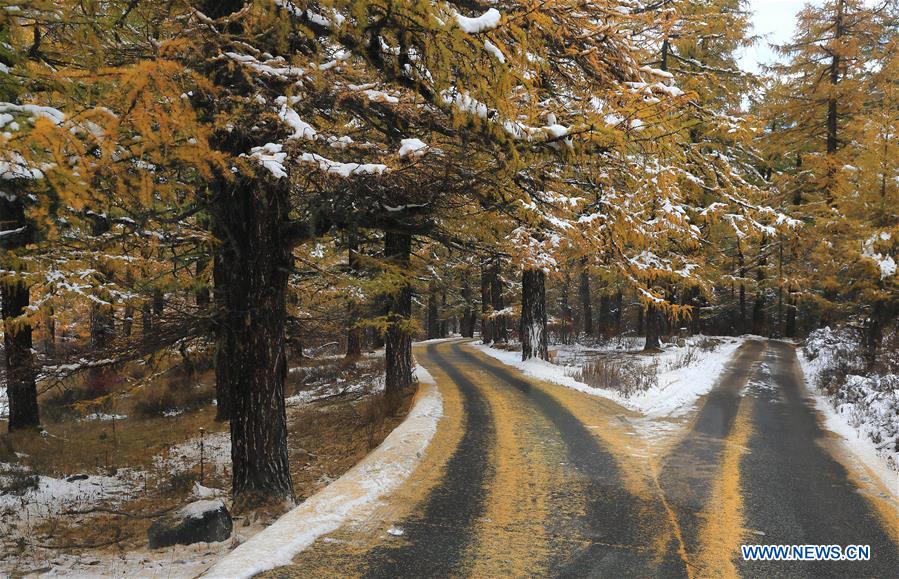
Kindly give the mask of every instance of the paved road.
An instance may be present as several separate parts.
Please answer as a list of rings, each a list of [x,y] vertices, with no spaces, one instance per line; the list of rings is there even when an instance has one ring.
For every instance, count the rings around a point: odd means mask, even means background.
[[[299,555],[293,565],[269,572],[270,577],[329,576],[407,577],[477,576],[654,577],[802,576],[895,577],[899,564],[899,548],[895,504],[873,492],[832,453],[834,443],[819,425],[817,415],[804,398],[794,352],[784,343],[749,341],[740,348],[695,416],[671,435],[674,442],[654,445],[633,429],[640,418],[611,402],[529,379],[458,341],[419,346],[415,355],[436,379],[444,397],[445,413],[436,436],[415,475],[366,522],[341,529]],[[870,544],[873,560],[865,563],[746,563],[739,558],[739,544]]]

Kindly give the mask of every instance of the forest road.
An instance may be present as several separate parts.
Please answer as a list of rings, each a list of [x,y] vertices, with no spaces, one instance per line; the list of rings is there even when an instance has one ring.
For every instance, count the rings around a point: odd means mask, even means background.
[[[300,554],[291,565],[265,573],[269,577],[352,576],[384,577],[531,576],[597,577],[822,576],[893,577],[899,563],[895,503],[877,494],[820,443],[829,438],[804,395],[792,346],[773,342],[749,341],[738,350],[693,418],[671,434],[665,444],[652,443],[640,429],[644,418],[607,400],[531,379],[457,340],[416,345],[416,358],[435,377],[444,399],[444,413],[435,438],[412,477],[367,519],[346,525]],[[743,544],[870,544],[872,560],[864,563],[743,562],[738,547]]]

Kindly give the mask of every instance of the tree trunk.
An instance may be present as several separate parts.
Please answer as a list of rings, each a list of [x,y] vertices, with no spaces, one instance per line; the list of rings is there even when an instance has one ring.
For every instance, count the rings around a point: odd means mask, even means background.
[[[745,279],[747,272],[745,266],[745,261],[742,249],[738,249],[739,274],[740,278],[739,287],[739,326],[737,334],[742,334],[746,333],[747,324],[746,323],[746,308]]]
[[[474,334],[474,311],[472,305],[471,294],[471,290],[468,271],[462,271],[461,295],[464,305],[460,331],[463,337],[468,338],[472,338]]]
[[[646,307],[645,325],[646,335],[645,350],[656,349],[660,348],[659,331],[659,313],[657,307],[651,304]]]
[[[214,229],[222,245],[216,263],[215,290],[218,307],[216,345],[217,352],[216,369],[217,393],[230,397],[230,418],[233,496],[237,511],[294,498],[288,459],[287,426],[284,399],[284,381],[287,371],[285,336],[288,275],[293,264],[292,245],[284,237],[285,225],[288,221],[289,197],[286,187],[254,181],[244,181],[223,189],[214,207]]]
[[[623,328],[622,329],[623,308],[624,310],[623,301],[623,294],[621,290],[616,291],[615,306],[615,335],[621,335]]]
[[[436,283],[433,279],[429,281],[429,286],[427,306],[426,335],[427,339],[435,339],[440,337]]]
[[[491,276],[492,270],[486,262],[481,265],[481,335],[482,343],[489,344],[493,342],[493,327],[492,320],[490,316],[492,308],[491,303]]]
[[[51,359],[54,358],[56,346],[56,323],[54,307],[51,305],[46,308],[44,312],[45,331],[45,339],[44,348],[46,356]]]
[[[2,284],[2,314],[4,322],[4,343],[6,355],[6,369],[9,416],[8,431],[12,431],[39,427],[39,418],[34,363],[32,349],[32,327],[29,321],[15,319],[25,314],[29,305],[30,293],[29,289],[24,283],[10,281]]]
[[[600,297],[600,307],[599,318],[596,330],[598,336],[609,335],[610,325],[609,320],[610,318],[611,302],[611,297],[605,290]]]
[[[527,360],[533,358],[548,360],[547,327],[547,316],[545,302],[545,272],[541,269],[525,269],[522,273],[522,300],[520,326],[520,332],[522,348],[522,359]]]
[[[563,344],[571,344],[571,309],[569,301],[569,295],[571,283],[571,278],[570,271],[566,266],[560,299],[561,321],[561,326],[559,331],[560,335],[560,339]]]
[[[438,333],[440,338],[447,338],[449,331],[449,321],[446,316],[447,306],[448,305],[446,288],[442,288],[441,296],[440,309],[438,315]]]
[[[214,326],[216,338],[214,360],[216,379],[216,414],[215,421],[220,422],[230,420],[232,408],[232,382],[228,377],[229,367],[228,352],[233,349],[233,345],[226,345],[231,336],[226,327],[227,321],[228,297],[226,289],[233,272],[225,251],[219,251],[214,255],[213,270]],[[149,304],[144,305],[144,319],[146,324],[150,320]],[[216,225],[213,229],[213,234],[221,238],[225,235]]]
[[[389,296],[389,307],[387,317],[386,348],[386,391],[388,399],[398,400],[413,383],[411,346],[412,342],[412,287],[405,282],[395,293]],[[406,233],[389,232],[385,233],[385,257],[392,262],[394,266],[408,273],[411,253],[411,235]]]
[[[784,333],[786,338],[792,338],[796,337],[796,309],[795,298],[793,295],[792,289],[789,289],[787,293],[787,307],[785,328]]]
[[[360,317],[362,317],[360,305],[352,294],[347,301],[347,339],[346,358],[351,359],[360,357],[362,353],[364,336],[362,327],[359,326]],[[350,246],[348,252],[348,262],[349,270],[351,275],[358,276],[360,272],[360,267],[358,255],[358,247],[354,241]]]
[[[210,290],[202,278],[204,270],[208,267],[208,259],[204,257],[198,260],[195,267],[195,271],[198,287],[195,293],[195,302],[199,310],[203,311],[210,305]]]
[[[766,260],[763,247],[760,247],[760,254],[756,271],[756,280],[757,284],[756,295],[753,306],[752,323],[752,333],[758,335],[764,335],[766,332],[766,317],[765,313],[766,295],[766,288],[764,287],[765,275],[764,269],[766,264]],[[764,246],[764,240],[762,245]]]
[[[500,263],[499,258],[495,258],[492,265],[491,284],[491,298],[493,313],[501,312],[505,309],[503,295],[502,279],[500,273]],[[505,314],[495,316],[492,321],[493,335],[493,343],[506,343],[507,339],[507,322]]]
[[[90,344],[92,352],[95,356],[109,348],[115,338],[115,313],[109,295],[100,295],[107,303],[100,303],[92,302],[90,309]],[[88,390],[95,395],[108,394],[113,377],[110,368],[104,366],[90,369],[87,373],[87,380]],[[109,220],[105,217],[93,214],[92,232],[93,236],[100,236],[108,232],[110,228]],[[100,266],[100,274],[105,278],[109,277],[109,272]]]
[[[30,289],[19,279],[7,277],[6,281],[0,284],[6,365],[6,382],[9,411],[8,431],[14,431],[39,427],[39,415],[36,385],[36,372],[32,349],[32,321],[20,317],[26,313],[30,304]],[[33,230],[26,219],[24,201],[19,197],[10,198],[3,194],[0,198],[0,219],[6,232],[0,243],[0,247],[4,251],[2,269],[13,272],[21,271],[21,265],[14,254],[8,253],[24,247],[33,241]]]
[[[582,321],[581,328],[584,334],[588,336],[593,336],[592,301],[588,264],[586,256],[581,259],[581,269],[579,275],[579,294],[581,309],[581,315]]]

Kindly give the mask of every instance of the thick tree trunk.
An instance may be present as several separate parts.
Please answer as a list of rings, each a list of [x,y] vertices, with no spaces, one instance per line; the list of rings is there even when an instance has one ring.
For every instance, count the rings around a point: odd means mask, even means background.
[[[12,431],[39,427],[39,418],[34,363],[32,349],[32,328],[30,322],[15,319],[25,314],[29,304],[30,291],[27,286],[19,282],[7,282],[2,285],[2,314],[4,322],[4,344],[6,355],[7,392],[9,404],[9,416],[8,431]]]
[[[589,273],[587,258],[585,257],[581,259],[581,269],[579,273],[579,294],[581,309],[581,329],[586,336],[593,336],[593,324],[592,301]]]
[[[6,363],[6,384],[9,409],[8,431],[14,431],[39,427],[39,415],[36,386],[36,372],[32,349],[32,326],[30,320],[19,318],[25,314],[30,304],[30,290],[21,280],[7,279],[0,287]],[[26,218],[24,205],[21,198],[10,199],[6,196],[0,196],[0,220],[6,233],[3,237],[0,246],[4,252],[10,252],[24,247],[33,241],[33,231]],[[2,269],[18,272],[21,268],[14,254],[3,255]]]
[[[660,346],[659,334],[660,316],[657,307],[653,305],[648,305],[646,308],[645,324],[646,332],[646,340],[644,349],[648,350],[653,349],[658,349]]]
[[[405,282],[395,293],[389,296],[388,323],[386,335],[386,392],[389,399],[397,400],[413,385],[411,348],[412,340],[412,287]],[[389,232],[385,233],[385,257],[392,262],[394,266],[402,269],[407,272],[410,264],[411,246],[411,234]]]
[[[491,276],[492,270],[486,262],[481,267],[481,339],[484,344],[490,344],[493,340],[493,324],[490,315],[492,310],[491,301]]]
[[[547,329],[547,316],[545,302],[545,272],[541,269],[525,269],[522,273],[522,306],[520,324],[520,332],[522,348],[522,359],[527,360],[533,358],[548,359]]]
[[[228,352],[232,350],[234,346],[228,343],[233,337],[226,327],[227,322],[228,298],[226,288],[233,273],[226,251],[219,251],[214,255],[213,273],[214,324],[216,341],[214,360],[216,379],[216,415],[215,420],[219,422],[230,420],[232,408],[232,382],[228,377],[229,367]],[[221,238],[225,235],[222,230],[217,227],[212,230],[215,235]],[[151,318],[148,311],[145,317],[145,322]],[[149,311],[149,306],[145,304],[144,309]]]
[[[218,308],[216,346],[217,352],[216,369],[217,391],[230,398],[230,418],[233,496],[237,510],[293,499],[292,481],[288,461],[287,428],[284,398],[284,381],[287,370],[285,337],[288,273],[292,266],[292,245],[283,236],[288,222],[289,198],[286,187],[249,181],[225,189],[214,206],[215,231],[220,237],[221,249],[216,262],[215,294]]]

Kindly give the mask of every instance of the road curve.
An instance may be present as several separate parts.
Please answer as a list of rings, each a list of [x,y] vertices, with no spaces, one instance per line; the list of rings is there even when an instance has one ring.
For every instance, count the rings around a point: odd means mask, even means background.
[[[802,384],[790,345],[749,340],[735,355],[691,421],[683,425],[676,443],[652,447],[632,427],[640,418],[609,401],[530,379],[456,340],[416,346],[416,358],[435,377],[444,399],[445,413],[432,444],[412,478],[388,499],[369,521],[342,528],[299,555],[293,565],[268,572],[269,577],[349,576],[383,577],[510,576],[620,577],[837,576],[891,577],[899,567],[894,503],[860,492],[854,477],[820,442],[824,435],[815,413],[802,396]],[[741,543],[871,544],[873,560],[867,563],[746,563],[738,557]]]

